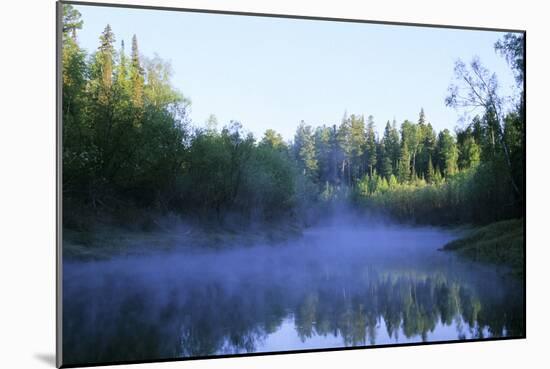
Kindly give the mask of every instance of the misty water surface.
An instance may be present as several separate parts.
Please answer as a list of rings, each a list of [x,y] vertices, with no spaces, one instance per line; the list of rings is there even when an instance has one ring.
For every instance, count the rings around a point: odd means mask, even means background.
[[[522,284],[497,267],[468,262],[451,253],[437,250],[454,237],[452,233],[432,228],[412,228],[400,226],[344,221],[307,230],[301,238],[284,245],[263,245],[219,251],[189,251],[130,257],[98,262],[65,261],[63,269],[63,353],[65,364],[78,363],[144,360],[253,352],[261,352],[495,337],[522,335],[524,331],[523,290]]]

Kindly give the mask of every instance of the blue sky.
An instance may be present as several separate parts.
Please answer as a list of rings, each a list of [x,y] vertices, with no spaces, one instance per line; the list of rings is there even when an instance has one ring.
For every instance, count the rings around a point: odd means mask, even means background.
[[[504,95],[510,94],[514,83],[513,76],[505,60],[494,52],[494,43],[504,34],[497,32],[460,30],[338,22],[207,14],[88,6],[74,6],[81,12],[84,25],[78,36],[79,44],[90,52],[96,51],[99,36],[107,23],[111,24],[118,46],[123,39],[129,51],[132,34],[137,35],[141,53],[149,58],[156,54],[171,63],[173,70],[173,85],[192,101],[191,116],[194,125],[203,125],[210,114],[215,114],[221,127],[233,119],[239,121],[258,138],[269,128],[277,130],[286,139],[292,139],[296,127],[301,120],[312,125],[339,124],[344,112],[374,116],[378,132],[382,131],[387,120],[417,120],[420,107],[424,108],[428,120],[438,130],[459,126],[460,113],[445,106],[444,99],[453,77],[454,62],[459,58],[469,62],[477,54],[485,66],[497,74]]]

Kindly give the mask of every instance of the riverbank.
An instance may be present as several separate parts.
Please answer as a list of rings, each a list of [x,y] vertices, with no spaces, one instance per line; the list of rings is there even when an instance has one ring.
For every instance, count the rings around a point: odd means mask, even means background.
[[[213,250],[225,248],[259,245],[257,244],[272,245],[283,242],[301,235],[303,230],[298,226],[287,223],[280,223],[239,229],[219,226],[203,227],[181,225],[147,231],[131,230],[116,226],[102,225],[86,231],[78,231],[70,229],[63,229],[63,259],[83,260],[104,260],[119,256],[143,255],[153,253],[183,250],[191,251],[196,250]]]
[[[466,231],[463,237],[446,244],[442,250],[454,251],[475,261],[509,266],[516,277],[523,277],[524,273],[524,218],[520,218],[492,223],[486,226],[474,228]]]

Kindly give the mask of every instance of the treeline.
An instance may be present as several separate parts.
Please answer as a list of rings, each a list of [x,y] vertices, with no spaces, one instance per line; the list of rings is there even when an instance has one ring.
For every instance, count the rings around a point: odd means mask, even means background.
[[[379,165],[379,174],[365,176],[358,182],[356,198],[361,202],[384,211],[403,220],[435,224],[484,224],[506,219],[523,217],[525,210],[525,104],[523,92],[524,74],[524,40],[521,35],[507,34],[495,44],[495,50],[505,57],[511,67],[516,79],[516,96],[506,98],[498,95],[498,82],[495,74],[491,74],[475,57],[468,67],[460,59],[455,66],[456,84],[450,85],[446,105],[460,109],[476,109],[480,114],[476,116],[462,128],[458,128],[453,136],[444,131],[439,134],[435,148],[428,143],[434,138],[429,130],[423,135],[423,113],[415,130],[404,124],[401,130],[401,157],[397,167],[397,176],[388,175],[389,160],[384,157]],[[379,147],[386,147],[388,141],[385,134]],[[410,132],[420,132],[419,137],[413,134],[411,139]],[[435,154],[435,162],[430,154]]]
[[[472,166],[479,161],[479,148],[473,141],[457,142],[447,128],[437,135],[430,123],[426,122],[425,114],[422,108],[417,124],[405,119],[398,130],[396,121],[386,123],[383,136],[379,138],[375,131],[374,117],[369,116],[365,122],[364,116],[353,115],[344,117],[340,125],[322,126],[314,129],[302,122],[297,129],[293,147],[296,157],[304,172],[313,182],[336,186],[343,185],[354,188],[365,176],[372,177],[377,175],[391,181],[405,182],[419,178],[436,181],[456,173],[459,168],[459,153],[463,153],[460,162],[464,168]],[[459,150],[459,146],[472,145],[472,151]]]
[[[523,203],[523,147],[524,137],[522,120],[519,111],[507,112],[501,131],[497,116],[491,112],[476,117],[468,124],[452,133],[446,128],[437,134],[421,109],[417,123],[405,120],[398,129],[396,123],[387,122],[382,137],[376,135],[373,117],[369,116],[366,121],[363,116],[352,115],[344,118],[339,126],[324,126],[313,128],[303,123],[298,127],[294,140],[293,151],[299,166],[308,179],[317,185],[322,199],[332,199],[339,196],[353,196],[354,201],[379,209],[403,220],[442,224],[463,223],[484,223],[507,218],[521,216]],[[504,146],[510,154],[510,164],[506,161]]]
[[[215,116],[211,117],[205,128],[193,127],[188,116],[190,101],[170,84],[170,65],[157,57],[150,59],[140,54],[137,37],[133,37],[128,54],[123,41],[117,45],[112,29],[108,24],[100,36],[97,50],[89,55],[77,43],[77,32],[83,25],[78,11],[69,5],[64,5],[63,24],[63,203],[64,225],[80,229],[98,218],[115,220],[125,224],[153,225],[156,215],[173,212],[196,219],[202,223],[299,221],[320,204],[343,199],[379,209],[402,219],[428,223],[488,222],[521,215],[524,204],[523,171],[524,123],[523,100],[519,98],[515,109],[505,111],[503,99],[497,97],[497,80],[475,60],[469,68],[458,62],[455,70],[458,80],[466,82],[466,86],[451,86],[446,104],[457,107],[475,107],[482,112],[461,130],[435,132],[421,108],[418,121],[387,122],[383,134],[378,136],[373,116],[345,115],[339,125],[325,125],[315,128],[301,121],[292,142],[285,142],[280,134],[270,128],[259,141],[244,130],[240,122],[232,122],[218,130]],[[523,82],[523,38],[509,34],[495,46],[511,64],[520,88]]]
[[[443,224],[471,223],[482,224],[504,219],[522,217],[525,208],[524,167],[525,128],[523,86],[524,77],[523,40],[522,35],[506,34],[495,46],[495,50],[507,59],[516,78],[517,96],[505,98],[498,95],[498,80],[475,57],[468,67],[460,59],[455,66],[456,84],[450,86],[446,104],[457,109],[476,110],[478,114],[452,134],[447,128],[437,134],[421,109],[417,123],[405,120],[398,129],[396,122],[387,122],[382,137],[377,137],[373,116],[344,116],[340,125],[312,127],[302,122],[297,129],[293,146],[294,155],[304,175],[318,186],[324,199],[352,195],[356,202],[389,214],[402,220],[422,223]]]

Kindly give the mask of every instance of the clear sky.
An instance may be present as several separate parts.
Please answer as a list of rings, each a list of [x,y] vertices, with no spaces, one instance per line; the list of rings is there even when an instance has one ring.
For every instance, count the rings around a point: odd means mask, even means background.
[[[396,119],[399,124],[406,119],[417,121],[420,108],[424,108],[428,120],[438,131],[445,128],[452,130],[457,126],[460,113],[445,106],[444,99],[453,77],[454,61],[460,58],[468,62],[477,54],[485,66],[497,74],[503,94],[510,94],[514,83],[513,76],[505,60],[494,51],[494,44],[504,33],[495,32],[337,22],[209,14],[87,6],[75,6],[81,12],[84,25],[78,36],[79,44],[90,52],[97,50],[99,36],[107,23],[111,24],[118,46],[123,39],[129,51],[132,34],[137,35],[141,53],[149,58],[157,54],[163,59],[170,61],[173,69],[173,85],[192,101],[191,118],[194,125],[203,125],[210,114],[215,114],[221,127],[233,119],[239,121],[258,138],[266,129],[272,128],[281,133],[285,139],[291,139],[300,120],[312,125],[339,124],[345,112],[374,116],[378,132],[382,131],[387,120]]]

